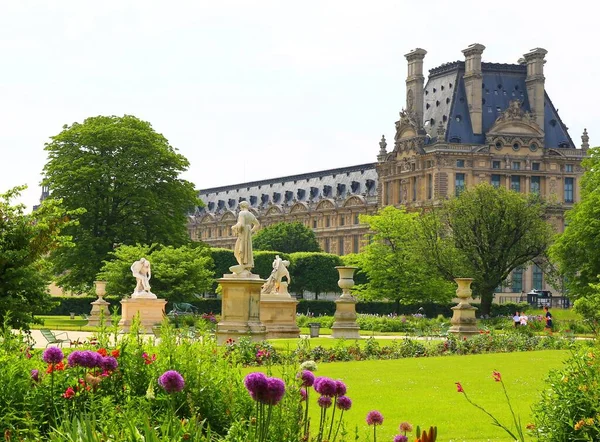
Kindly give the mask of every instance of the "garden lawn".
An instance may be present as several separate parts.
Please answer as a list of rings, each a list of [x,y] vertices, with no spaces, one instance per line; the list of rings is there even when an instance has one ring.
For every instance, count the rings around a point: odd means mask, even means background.
[[[34,329],[49,328],[53,330],[78,331],[98,331],[100,327],[92,326],[87,326],[88,320],[82,318],[77,314],[74,319],[70,319],[70,316],[36,316],[36,319],[42,320],[42,324],[31,324],[31,328]]]
[[[354,440],[354,430],[358,426],[359,440],[372,440],[372,429],[365,424],[366,414],[371,410],[379,410],[384,416],[384,422],[377,432],[378,441],[390,441],[398,431],[398,425],[404,421],[427,428],[431,425],[438,425],[438,441],[468,441],[475,442],[512,440],[503,430],[493,426],[489,417],[468,403],[457,391],[455,383],[460,382],[471,399],[485,408],[509,427],[513,427],[512,420],[500,383],[496,383],[492,377],[492,372],[497,369],[502,375],[516,414],[520,417],[524,428],[531,420],[530,406],[536,402],[544,386],[544,380],[551,369],[559,368],[570,353],[566,351],[549,351],[399,359],[394,360],[323,363],[318,364],[317,376],[325,376],[343,380],[348,388],[347,394],[353,401],[352,409],[344,414],[347,428],[352,435],[345,440]],[[317,395],[312,389],[310,398],[313,432],[318,424]],[[277,376],[277,366],[273,370],[273,375]],[[245,372],[258,371],[254,368]],[[367,434],[371,435],[370,439],[365,439]]]
[[[278,351],[290,352],[296,349],[303,339],[307,340],[310,347],[314,349],[315,347],[320,346],[327,349],[342,346],[346,347],[358,344],[363,349],[369,338],[363,338],[358,340],[354,339],[335,339],[328,337],[323,338],[294,338],[272,339],[267,341]],[[385,338],[381,339],[374,338],[380,347],[392,345],[396,339]],[[434,338],[436,339],[419,340],[419,343],[427,346],[431,343],[439,343],[440,338]],[[407,339],[403,335],[398,336],[397,340],[402,340]]]

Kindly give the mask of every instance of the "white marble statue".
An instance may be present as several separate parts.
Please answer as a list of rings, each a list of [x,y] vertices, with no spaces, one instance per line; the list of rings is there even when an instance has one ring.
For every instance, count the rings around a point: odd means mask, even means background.
[[[287,267],[289,266],[290,262],[286,260],[282,260],[277,254],[272,265],[273,269],[270,275],[262,287],[261,292],[262,294],[279,293],[282,279],[285,275],[288,285],[290,281],[290,276]]]
[[[260,224],[256,217],[248,210],[249,204],[246,200],[239,203],[240,211],[238,215],[237,223],[232,228],[233,233],[237,236],[234,251],[234,255],[239,265],[230,267],[231,271],[237,274],[250,271],[254,266],[252,244],[252,235],[260,228]]]
[[[132,264],[131,269],[133,275],[136,279],[136,286],[133,293],[132,298],[139,297],[150,297],[155,298],[156,296],[151,293],[150,289],[151,269],[150,263],[146,258],[142,258]]]

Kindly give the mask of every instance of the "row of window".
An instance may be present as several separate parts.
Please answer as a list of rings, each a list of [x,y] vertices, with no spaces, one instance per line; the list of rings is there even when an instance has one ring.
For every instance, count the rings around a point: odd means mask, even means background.
[[[332,238],[325,238],[324,241],[323,251],[327,253],[335,252],[339,255],[343,255],[347,253],[359,253],[360,249],[360,243],[361,235],[352,235],[352,250],[345,250],[345,246],[344,237],[337,237],[337,251],[332,250]]]
[[[518,293],[523,291],[523,271],[522,267],[517,269],[513,270],[511,278],[511,291],[514,293]],[[534,264],[532,270],[532,289],[542,290],[543,282],[543,275],[542,271],[540,267]]]
[[[511,161],[511,170],[521,170],[521,161]],[[499,160],[492,160],[492,169],[502,169],[502,162]],[[541,163],[537,162],[531,162],[531,170],[536,171],[541,170]],[[465,168],[465,160],[460,159],[456,161],[456,168]],[[565,164],[565,172],[569,173],[573,173],[573,164]]]
[[[574,178],[570,177],[566,177],[564,180],[564,201],[567,203],[574,203]],[[461,192],[465,190],[465,173],[455,173],[455,195],[458,196]],[[541,176],[530,176],[530,186],[529,193],[540,193],[541,189]],[[522,177],[519,175],[512,175],[510,178],[510,189],[516,192],[521,192],[521,185]],[[501,180],[502,176],[498,174],[491,174],[491,185],[495,187],[501,187]],[[429,176],[429,180],[431,180],[431,176]]]

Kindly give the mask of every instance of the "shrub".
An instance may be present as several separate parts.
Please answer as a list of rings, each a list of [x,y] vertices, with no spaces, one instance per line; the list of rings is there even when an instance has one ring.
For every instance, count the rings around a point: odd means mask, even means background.
[[[535,424],[534,433],[541,439],[551,442],[555,441],[600,440],[600,402],[598,396],[598,390],[600,383],[600,361],[597,354],[597,350],[584,349],[579,351],[566,361],[564,369],[551,371],[547,379],[547,389],[542,392],[540,400],[533,408]]]

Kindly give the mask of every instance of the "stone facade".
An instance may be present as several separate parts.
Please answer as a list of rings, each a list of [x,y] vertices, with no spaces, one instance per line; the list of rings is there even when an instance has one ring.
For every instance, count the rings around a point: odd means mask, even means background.
[[[587,153],[589,137],[584,130],[581,148],[576,148],[544,87],[544,59],[547,51],[538,47],[524,55],[517,64],[482,63],[483,44],[473,44],[463,51],[465,60],[445,64],[430,70],[426,84],[423,72],[425,50],[418,48],[407,54],[406,104],[395,124],[395,137],[389,150],[385,136],[381,139],[376,163],[204,190],[199,195],[206,205],[190,218],[189,228],[192,239],[205,241],[212,246],[232,248],[235,241],[231,231],[238,202],[247,199],[263,226],[283,221],[300,221],[313,229],[323,250],[341,255],[360,251],[366,243],[366,227],[358,223],[358,215],[375,213],[378,208],[390,205],[417,209],[456,195],[466,188],[483,182],[524,193],[539,193],[551,202],[550,221],[558,231],[564,230],[564,214],[579,198],[579,181],[583,172],[581,162]],[[496,298],[502,302],[513,300],[534,288],[549,290],[538,268],[533,267],[514,273],[509,284]]]

